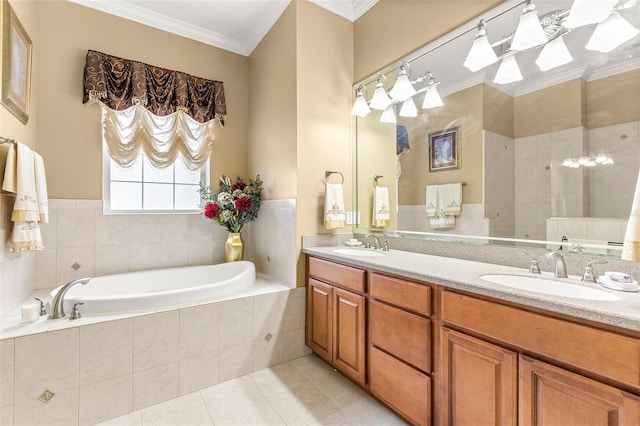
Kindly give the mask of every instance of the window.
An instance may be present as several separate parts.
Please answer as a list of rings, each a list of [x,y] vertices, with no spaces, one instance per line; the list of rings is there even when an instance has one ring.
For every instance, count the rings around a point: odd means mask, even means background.
[[[203,167],[195,171],[189,171],[180,158],[171,165],[165,169],[158,169],[151,164],[142,150],[132,166],[125,168],[117,164],[109,155],[105,148],[104,157],[104,196],[106,213],[167,212],[200,212],[200,185],[208,185],[209,160]]]

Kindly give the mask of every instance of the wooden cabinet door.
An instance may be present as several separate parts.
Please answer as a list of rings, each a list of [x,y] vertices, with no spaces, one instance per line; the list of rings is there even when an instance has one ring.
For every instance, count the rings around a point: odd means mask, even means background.
[[[333,330],[333,311],[332,307],[333,299],[333,287],[316,280],[309,278],[307,292],[307,345],[317,354],[328,362],[333,363],[333,341],[332,336]]]
[[[438,423],[444,425],[515,425],[517,421],[517,354],[503,348],[443,327],[440,334],[441,342],[439,384]]]
[[[630,394],[618,389],[522,355],[520,360],[519,399],[519,425],[524,426],[534,425],[593,426],[614,426],[618,425],[635,426],[640,425],[640,397]]]
[[[333,344],[334,356],[333,365],[353,380],[361,384],[365,383],[365,297],[337,288],[333,288],[333,307],[334,311],[333,326]]]

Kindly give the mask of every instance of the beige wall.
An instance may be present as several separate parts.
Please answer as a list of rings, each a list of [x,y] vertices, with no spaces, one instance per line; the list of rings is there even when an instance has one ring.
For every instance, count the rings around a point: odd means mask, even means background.
[[[37,59],[36,74],[38,89],[36,107],[38,116],[36,149],[43,155],[46,166],[50,198],[102,199],[102,150],[100,128],[100,108],[96,105],[82,104],[82,81],[85,56],[88,49],[181,71],[206,78],[224,81],[228,118],[224,129],[218,127],[211,167],[212,184],[216,184],[219,174],[242,175],[247,173],[248,107],[248,58],[239,55],[103,13],[65,1],[37,1],[38,44],[33,48]]]
[[[514,98],[488,85],[483,85],[482,96],[482,107],[483,129],[495,133],[512,138],[514,133]]]
[[[640,120],[640,69],[631,71],[587,83],[587,95],[586,97],[588,117],[587,122],[589,128],[595,128]]]
[[[249,89],[251,94],[249,104],[249,148],[248,153],[250,174],[254,175],[260,173],[264,183],[263,199],[288,199],[295,198],[297,193],[297,168],[296,149],[297,139],[296,56],[296,3],[292,2],[277,22],[252,53],[249,58]]]
[[[502,3],[502,0],[381,0],[354,23],[354,82],[360,81],[417,49],[446,34],[454,29]]]
[[[397,123],[406,125],[409,136],[410,151],[401,157],[402,174],[399,182],[400,204],[425,204],[425,185],[459,182],[468,182],[467,186],[463,187],[463,203],[482,203],[482,197],[482,175],[482,85],[477,85],[442,98],[445,106],[437,109],[427,110],[415,118],[408,120],[399,119]],[[455,127],[459,128],[458,138],[459,150],[458,155],[459,169],[429,172],[428,159],[428,137],[429,133]]]

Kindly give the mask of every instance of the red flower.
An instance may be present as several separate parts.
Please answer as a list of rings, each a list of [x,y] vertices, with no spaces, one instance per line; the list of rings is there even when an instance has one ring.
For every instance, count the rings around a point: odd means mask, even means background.
[[[236,190],[244,190],[244,189],[246,186],[247,185],[243,182],[236,182],[231,186],[231,190],[232,192]]]
[[[218,205],[213,203],[209,203],[206,207],[204,213],[205,216],[210,219],[214,219],[218,218],[219,213],[220,209]]]
[[[240,211],[246,211],[251,209],[252,205],[252,200],[247,196],[243,196],[241,197],[240,197],[235,200],[235,204],[236,208]]]

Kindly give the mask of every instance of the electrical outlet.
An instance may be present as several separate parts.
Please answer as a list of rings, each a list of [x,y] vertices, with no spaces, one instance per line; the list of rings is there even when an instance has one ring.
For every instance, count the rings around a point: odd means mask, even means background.
[[[353,224],[353,212],[347,212],[346,215],[346,223],[349,224]]]
[[[356,213],[356,218],[355,222],[358,226],[360,223],[360,213],[359,211],[354,213]]]

